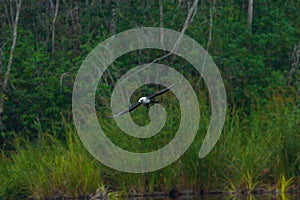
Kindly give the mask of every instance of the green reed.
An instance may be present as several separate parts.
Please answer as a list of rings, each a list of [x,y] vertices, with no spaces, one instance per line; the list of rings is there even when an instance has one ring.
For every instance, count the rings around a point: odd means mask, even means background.
[[[18,138],[15,143],[16,151],[11,153],[1,154],[0,161],[0,197],[7,198],[27,197],[42,198],[58,195],[75,196],[87,195],[93,193],[99,188],[110,191],[111,196],[118,197],[117,193],[111,193],[118,190],[119,194],[138,193],[150,193],[158,191],[169,192],[172,188],[210,191],[215,190],[228,191],[234,193],[246,192],[250,193],[259,188],[277,188],[283,192],[297,183],[300,175],[300,147],[299,120],[300,112],[293,97],[283,97],[279,94],[269,96],[266,104],[258,103],[254,101],[251,107],[251,111],[245,112],[244,108],[229,108],[227,114],[223,132],[217,144],[209,155],[203,159],[198,159],[198,153],[207,130],[210,118],[210,109],[205,98],[199,99],[201,111],[201,118],[197,135],[192,145],[182,157],[170,165],[157,171],[143,174],[136,174],[119,172],[104,166],[90,155],[80,141],[75,130],[66,124],[65,140],[58,140],[55,134],[44,133],[37,142],[31,142]],[[161,133],[148,139],[140,139],[125,135],[118,127],[113,120],[99,119],[101,125],[106,134],[114,143],[127,150],[139,152],[149,152],[160,148],[168,143],[174,136],[178,127],[180,110],[179,106],[169,102],[167,106],[168,115],[167,122]],[[148,124],[138,120],[142,117],[148,117],[142,109],[132,114],[133,119],[142,125]]]

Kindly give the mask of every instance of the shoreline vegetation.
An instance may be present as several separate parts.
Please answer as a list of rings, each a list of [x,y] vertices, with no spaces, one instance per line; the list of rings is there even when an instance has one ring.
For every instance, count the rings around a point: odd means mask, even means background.
[[[202,112],[202,121],[204,125],[200,126],[197,137],[186,153],[179,159],[170,165],[158,171],[142,174],[134,174],[118,172],[103,165],[92,157],[85,148],[77,135],[76,131],[72,125],[65,123],[65,140],[60,140],[55,133],[44,133],[33,143],[28,139],[17,137],[14,143],[15,151],[9,153],[2,151],[0,162],[0,197],[9,198],[29,197],[33,198],[68,197],[79,197],[100,194],[109,196],[113,198],[121,198],[137,195],[154,194],[158,192],[167,196],[173,190],[177,194],[188,189],[190,191],[197,194],[206,194],[215,193],[240,195],[261,194],[285,195],[287,193],[299,194],[300,180],[299,172],[300,160],[299,152],[300,146],[299,141],[299,110],[296,106],[296,100],[293,95],[288,98],[283,98],[279,93],[270,99],[266,105],[253,105],[250,113],[243,117],[243,110],[235,110],[229,109],[223,132],[219,141],[210,154],[202,160],[197,157],[198,150],[201,145],[201,141],[206,130],[205,122],[209,120],[209,112]],[[130,142],[123,142],[128,140],[120,136],[113,123],[100,119],[100,124],[110,130],[107,135],[111,134],[114,142],[126,144],[123,148],[127,148],[131,146]],[[147,149],[151,149],[154,141],[138,141]],[[166,130],[162,133],[165,138],[172,137],[174,129]],[[171,112],[167,117],[172,119],[177,117],[176,112]],[[206,106],[203,99],[201,105],[202,109]]]

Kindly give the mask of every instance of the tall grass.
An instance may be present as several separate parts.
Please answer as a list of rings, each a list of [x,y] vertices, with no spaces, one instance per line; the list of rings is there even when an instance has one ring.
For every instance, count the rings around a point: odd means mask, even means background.
[[[66,128],[66,138],[63,142],[50,134],[43,134],[40,140],[34,143],[30,143],[23,139],[18,139],[15,144],[16,151],[7,155],[1,154],[0,165],[0,196],[8,198],[25,197],[43,198],[54,196],[81,196],[93,193],[99,188],[106,188],[111,191],[120,191],[125,193],[151,193],[157,191],[169,192],[172,188],[182,189],[205,190],[203,191],[220,190],[235,193],[245,192],[250,193],[259,188],[277,188],[283,192],[297,183],[300,175],[300,128],[299,119],[300,113],[293,98],[283,98],[280,94],[270,95],[267,104],[253,103],[251,112],[245,113],[243,108],[229,110],[222,135],[216,146],[210,154],[202,160],[198,159],[198,153],[209,124],[209,109],[204,98],[200,101],[201,113],[201,120],[198,133],[194,142],[188,150],[182,157],[171,165],[153,173],[138,174],[122,173],[106,167],[96,160],[87,152],[78,138],[74,129]],[[100,120],[101,125],[113,142],[119,145],[123,145],[122,148],[138,152],[140,147],[145,152],[161,147],[174,137],[174,131],[176,133],[179,108],[175,105],[169,104],[173,111],[169,113],[167,122],[169,126],[163,129],[162,135],[147,139],[135,139],[132,144],[132,137],[122,134],[112,121]],[[143,114],[138,112],[136,117]]]
[[[0,192],[1,196],[12,198],[29,197],[38,198],[69,196],[76,197],[86,195],[94,192],[103,185],[103,173],[98,162],[91,158],[91,157],[80,143],[77,137],[75,137],[74,132],[68,131],[66,133],[66,141],[60,141],[54,137],[48,134],[44,134],[36,144],[29,143],[25,140],[16,140],[16,152],[12,153],[9,157],[3,155],[1,159],[7,161],[1,163],[1,179],[0,188],[3,188]]]

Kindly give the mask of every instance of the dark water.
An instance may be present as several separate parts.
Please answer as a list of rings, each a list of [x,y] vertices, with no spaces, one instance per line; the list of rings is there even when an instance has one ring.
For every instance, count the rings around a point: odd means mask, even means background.
[[[211,195],[203,195],[184,196],[180,196],[177,198],[171,198],[167,196],[161,197],[141,197],[129,198],[129,200],[300,200],[300,195],[295,195],[297,194],[291,195],[292,194],[280,195],[281,194],[276,195],[272,194],[258,195],[217,195],[213,194]]]

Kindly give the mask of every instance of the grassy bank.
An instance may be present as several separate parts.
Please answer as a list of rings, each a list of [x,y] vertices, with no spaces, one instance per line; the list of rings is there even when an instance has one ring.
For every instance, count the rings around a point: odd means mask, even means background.
[[[168,192],[173,188],[209,191],[216,190],[231,192],[252,192],[259,188],[270,190],[277,190],[282,192],[299,189],[300,175],[300,126],[299,118],[300,114],[295,96],[291,95],[285,98],[280,94],[272,93],[264,104],[259,102],[252,102],[250,111],[246,111],[243,107],[229,109],[223,132],[216,146],[208,156],[200,160],[197,156],[209,122],[209,108],[205,106],[204,99],[200,103],[202,114],[197,137],[187,152],[170,166],[151,173],[139,174],[122,173],[106,167],[92,157],[83,146],[74,129],[66,124],[65,133],[65,140],[58,140],[54,133],[45,133],[35,142],[29,142],[25,139],[16,139],[15,144],[16,152],[2,152],[0,162],[0,197],[6,198],[27,197],[41,198],[59,196],[80,196],[92,194],[98,189],[105,191],[108,195],[116,196],[115,190],[121,194],[160,191]],[[136,148],[143,146],[146,150],[153,150],[154,139],[156,143],[155,147],[158,148],[172,138],[177,127],[175,122],[178,116],[172,113],[168,118],[169,128],[165,128],[163,135],[158,136],[152,140],[135,140]],[[100,120],[108,136],[118,144],[122,144],[125,149],[131,146],[129,137],[120,137],[114,123]],[[172,109],[177,109],[175,105],[169,105]]]

